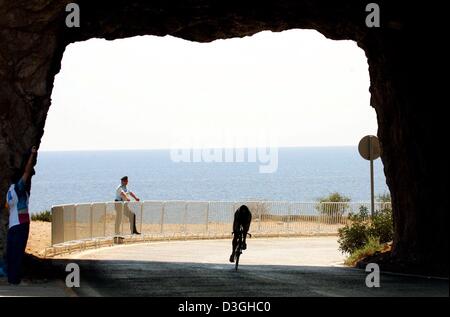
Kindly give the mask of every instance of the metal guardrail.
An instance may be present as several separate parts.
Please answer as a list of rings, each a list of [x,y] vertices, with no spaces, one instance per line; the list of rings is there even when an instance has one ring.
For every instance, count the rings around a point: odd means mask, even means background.
[[[256,201],[231,202],[219,201],[144,201],[142,202],[111,202],[61,205],[52,207],[52,246],[72,241],[110,238],[131,235],[134,216],[136,220],[136,226],[141,235],[141,239],[168,239],[176,237],[181,238],[214,238],[231,236],[233,218],[235,210],[242,204],[247,204],[253,215],[250,232],[256,236],[336,234],[339,228],[346,224],[348,214],[358,212],[362,206],[370,210],[370,202],[357,202],[342,203],[326,202],[322,203],[310,202]],[[376,203],[375,210],[390,207],[390,203]]]

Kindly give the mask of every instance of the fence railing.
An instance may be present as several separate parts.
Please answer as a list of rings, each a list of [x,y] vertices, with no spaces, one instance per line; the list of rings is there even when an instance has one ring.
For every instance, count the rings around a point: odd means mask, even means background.
[[[62,205],[52,207],[52,245],[75,240],[79,240],[130,235],[133,229],[133,218],[135,218],[136,227],[143,237],[185,237],[194,236],[215,238],[220,237],[231,236],[233,218],[235,210],[242,204],[246,204],[252,212],[252,220],[250,232],[258,236],[293,235],[335,234],[347,221],[348,214],[358,212],[361,207],[370,209],[370,202],[354,202],[344,203],[326,202],[322,203],[312,202],[254,201],[236,202],[214,201],[145,201],[141,202],[111,202]],[[390,203],[376,203],[376,211],[390,206]]]

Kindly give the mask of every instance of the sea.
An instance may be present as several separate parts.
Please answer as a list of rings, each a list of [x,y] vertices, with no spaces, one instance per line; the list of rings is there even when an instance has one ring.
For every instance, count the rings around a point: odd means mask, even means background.
[[[49,209],[53,206],[63,204],[114,201],[115,191],[120,182],[120,178],[125,175],[129,177],[129,189],[136,193],[141,200],[182,200],[227,201],[260,200],[312,202],[333,192],[338,192],[357,202],[370,200],[370,163],[360,156],[356,147],[344,146],[342,147],[305,147],[279,148],[276,153],[276,160],[271,161],[270,173],[261,173],[261,167],[268,164],[259,157],[249,155],[250,151],[246,152],[243,160],[234,159],[211,160],[201,159],[194,160],[193,150],[189,160],[174,159],[174,153],[169,150],[122,150],[100,151],[40,151],[32,183],[30,202],[30,212],[34,213]],[[374,183],[376,194],[388,193],[382,162],[378,158],[374,163]]]

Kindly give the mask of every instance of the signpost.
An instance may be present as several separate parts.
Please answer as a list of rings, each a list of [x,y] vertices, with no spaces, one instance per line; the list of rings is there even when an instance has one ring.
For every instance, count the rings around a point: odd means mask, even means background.
[[[370,161],[370,171],[371,193],[371,215],[373,218],[374,212],[374,182],[373,161],[380,157],[380,147],[379,142],[377,137],[372,135],[367,135],[361,139],[358,146],[358,150],[361,156],[365,159]]]

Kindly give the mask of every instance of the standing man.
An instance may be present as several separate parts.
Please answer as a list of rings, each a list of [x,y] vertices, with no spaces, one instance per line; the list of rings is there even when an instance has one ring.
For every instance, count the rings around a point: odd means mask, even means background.
[[[132,234],[140,234],[136,228],[136,217],[135,213],[130,210],[126,202],[132,201],[130,200],[129,195],[137,201],[141,200],[131,191],[129,191],[127,187],[128,183],[128,178],[129,177],[125,176],[121,178],[121,185],[117,186],[116,193],[115,202],[124,202],[123,205],[123,213],[129,218],[130,222],[130,229]],[[122,204],[116,204],[116,216],[115,233],[120,235],[120,228],[122,217],[121,207]]]
[[[13,176],[12,183],[7,193],[7,209],[9,212],[9,227],[7,235],[7,267],[8,283],[15,285],[20,284],[21,278],[22,263],[28,239],[30,223],[30,218],[28,209],[29,201],[31,177],[33,172],[33,165],[37,150],[35,146],[33,146],[24,170],[17,173]]]

